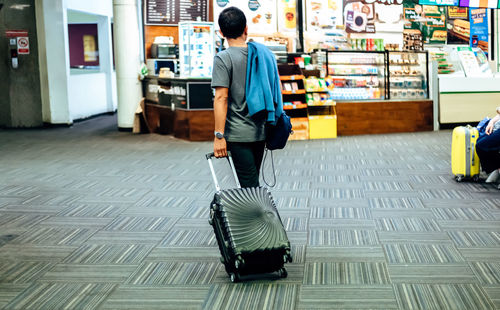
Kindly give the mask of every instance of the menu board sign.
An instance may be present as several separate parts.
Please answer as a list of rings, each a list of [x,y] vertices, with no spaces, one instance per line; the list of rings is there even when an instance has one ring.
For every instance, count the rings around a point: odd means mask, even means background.
[[[208,12],[209,8],[208,4],[208,0],[144,0],[145,10],[145,20],[147,25],[176,25],[180,22],[187,21],[208,21]]]
[[[338,25],[343,25],[342,14],[342,1],[326,0],[306,0],[306,29],[309,31],[319,31],[333,29]]]
[[[451,6],[447,8],[447,24],[448,44],[469,44],[470,36],[469,8],[462,7]]]
[[[446,8],[441,6],[437,6],[421,5],[415,2],[409,1],[404,1],[404,7],[405,29],[411,29],[420,32],[424,43],[427,44],[445,44],[447,39],[446,16]]]
[[[214,3],[214,18],[217,31],[218,29],[218,19],[221,12],[225,9],[232,6],[236,7],[243,11],[247,20],[248,30],[249,34],[274,34],[277,30],[277,13],[276,2],[273,0],[216,0]]]

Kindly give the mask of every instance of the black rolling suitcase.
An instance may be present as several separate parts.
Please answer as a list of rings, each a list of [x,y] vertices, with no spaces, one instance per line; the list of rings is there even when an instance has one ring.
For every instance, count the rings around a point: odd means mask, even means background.
[[[277,272],[280,277],[287,277],[287,272],[283,264],[292,261],[290,244],[274,202],[270,192],[265,187],[245,188],[240,187],[230,153],[225,158],[230,165],[238,188],[223,190],[219,186],[212,162],[215,154],[211,153],[206,155],[217,191],[210,206],[210,217],[209,222],[213,227],[218,243],[221,254],[221,260],[232,282],[240,281],[241,276],[257,274]]]

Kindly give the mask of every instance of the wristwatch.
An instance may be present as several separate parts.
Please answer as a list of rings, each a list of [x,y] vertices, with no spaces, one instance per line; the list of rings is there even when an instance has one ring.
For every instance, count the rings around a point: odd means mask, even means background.
[[[217,139],[221,139],[224,138],[224,134],[220,132],[216,131],[214,131],[214,134]]]

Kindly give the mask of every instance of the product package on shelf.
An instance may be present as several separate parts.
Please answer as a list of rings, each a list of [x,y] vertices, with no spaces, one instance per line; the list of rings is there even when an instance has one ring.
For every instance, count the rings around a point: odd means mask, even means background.
[[[289,139],[292,140],[305,140],[309,139],[309,121],[308,117],[292,117],[291,120],[293,133],[290,137]]]

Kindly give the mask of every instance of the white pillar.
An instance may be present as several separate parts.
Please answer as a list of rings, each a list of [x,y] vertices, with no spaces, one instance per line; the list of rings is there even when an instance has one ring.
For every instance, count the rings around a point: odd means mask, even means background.
[[[142,90],[140,82],[138,78],[139,68],[141,63],[140,54],[141,45],[139,31],[140,30],[137,15],[137,0],[113,0],[114,24],[114,46],[118,101],[118,127],[123,129],[132,128],[135,111],[142,97]]]
[[[36,0],[35,4],[37,24],[37,33],[39,57],[42,101],[42,113],[44,122],[55,124],[70,124],[74,121],[70,117],[68,88],[69,66],[68,32],[67,25],[67,12],[64,0]]]
[[[111,27],[111,20],[109,16],[98,16],[98,35],[99,57],[99,64],[102,72],[106,73],[107,109],[108,112],[113,112],[115,107],[114,101],[113,90],[114,92],[113,83],[113,61]]]

